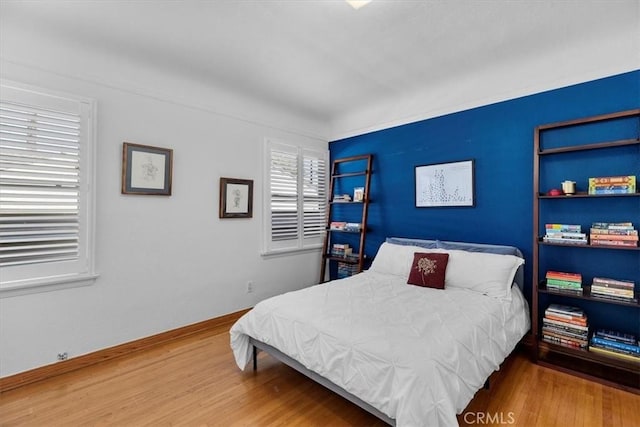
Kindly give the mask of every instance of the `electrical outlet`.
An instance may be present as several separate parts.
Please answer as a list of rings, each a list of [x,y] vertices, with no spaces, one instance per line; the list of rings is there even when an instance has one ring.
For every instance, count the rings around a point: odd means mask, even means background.
[[[58,361],[63,361],[68,359],[68,353],[66,352],[62,352],[64,353],[58,353],[57,357]]]
[[[248,281],[246,287],[246,292],[248,293],[252,293],[253,291],[253,281]]]

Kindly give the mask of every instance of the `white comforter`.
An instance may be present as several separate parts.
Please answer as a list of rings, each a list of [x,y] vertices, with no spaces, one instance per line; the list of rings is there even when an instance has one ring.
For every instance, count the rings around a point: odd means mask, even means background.
[[[368,271],[349,278],[323,284],[271,298],[261,302],[237,321],[231,329],[231,345],[238,366],[243,370],[251,359],[250,336],[274,347],[393,418],[399,426],[457,426],[456,413],[461,413],[492,372],[496,370],[529,328],[528,306],[519,289],[513,287],[511,301],[500,300],[463,289],[438,290],[408,285],[397,276]]]

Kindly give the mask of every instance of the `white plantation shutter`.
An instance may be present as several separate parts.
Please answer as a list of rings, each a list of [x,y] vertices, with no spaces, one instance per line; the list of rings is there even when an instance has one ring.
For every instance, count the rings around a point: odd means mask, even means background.
[[[267,168],[268,172],[265,198],[267,210],[265,214],[266,221],[265,240],[265,252],[302,249],[319,247],[325,232],[326,192],[326,176],[327,152],[301,148],[268,140],[266,147]]]
[[[3,289],[38,283],[48,279],[74,276],[90,273],[89,229],[89,209],[91,205],[87,189],[90,177],[92,102],[47,94],[36,90],[3,85],[0,96],[0,265]]]
[[[312,152],[307,150],[303,150],[302,157],[303,169],[302,173],[303,215],[303,235],[305,239],[323,236],[326,226],[325,222],[326,220],[325,214],[327,202],[326,191],[326,157],[321,157],[324,153]]]

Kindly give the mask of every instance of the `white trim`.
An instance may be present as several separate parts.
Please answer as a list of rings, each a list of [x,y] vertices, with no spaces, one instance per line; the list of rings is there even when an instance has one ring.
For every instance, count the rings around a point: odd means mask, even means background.
[[[79,287],[92,285],[97,279],[100,274],[76,274],[16,281],[3,285],[0,289],[0,299],[36,293],[53,291],[58,290]]]

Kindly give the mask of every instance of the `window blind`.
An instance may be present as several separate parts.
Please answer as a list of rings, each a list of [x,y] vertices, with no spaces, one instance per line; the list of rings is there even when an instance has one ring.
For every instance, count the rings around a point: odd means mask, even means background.
[[[81,117],[78,113],[52,110],[2,100],[0,104],[0,266],[4,266],[65,260],[78,258],[79,232]]]
[[[267,242],[266,246],[267,252],[272,249],[303,249],[320,243],[325,231],[326,193],[326,177],[327,152],[305,149],[291,145],[270,142],[267,146],[268,170],[268,201],[269,210],[266,215],[270,220],[266,234]]]

